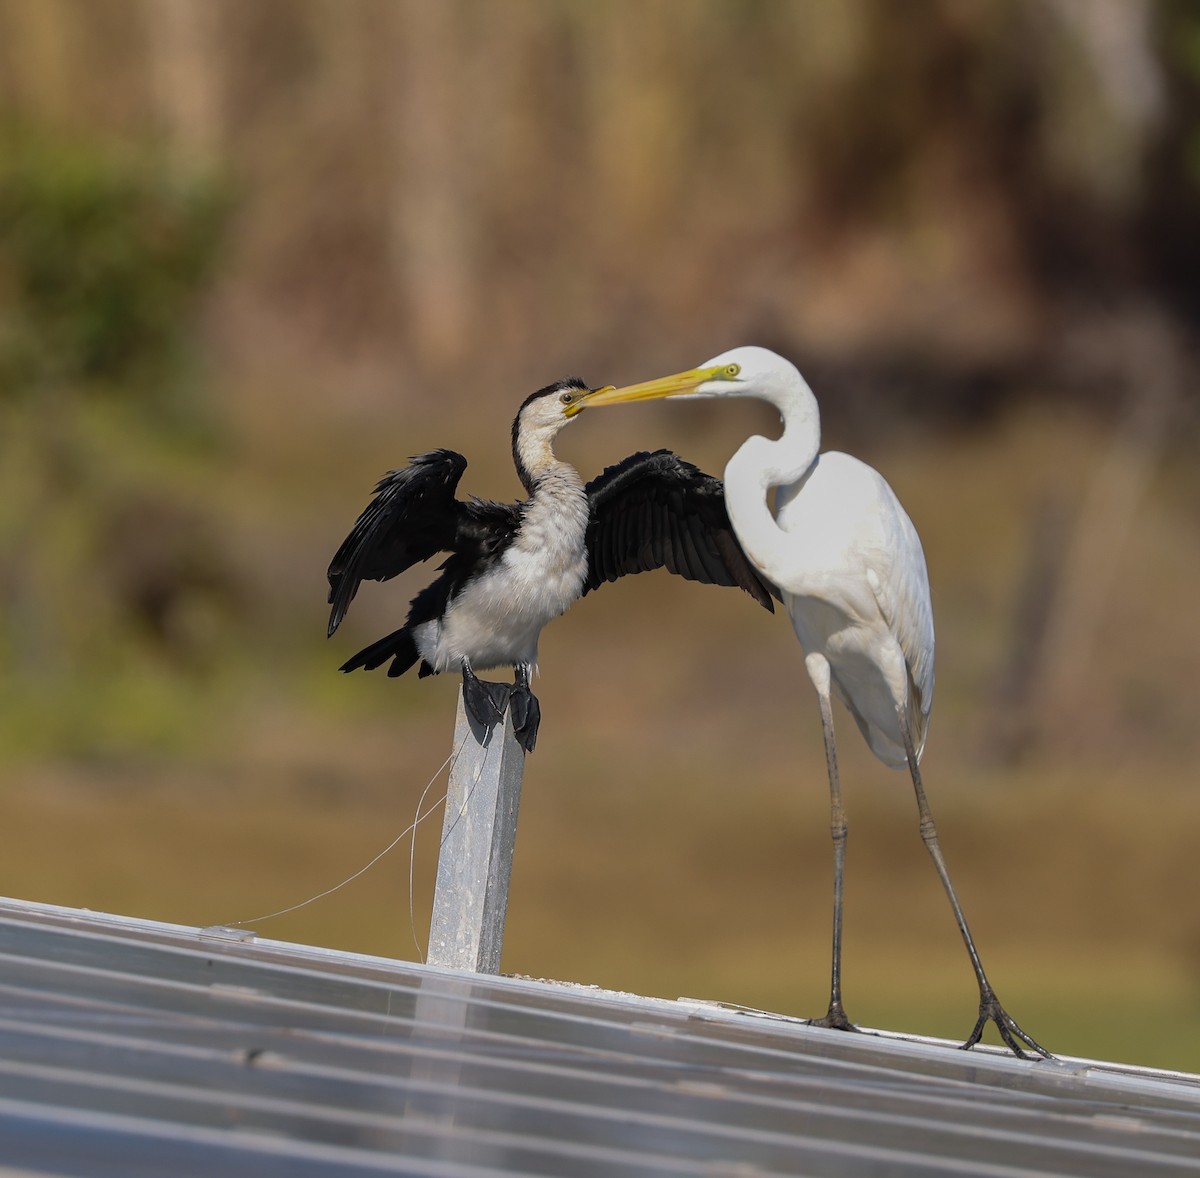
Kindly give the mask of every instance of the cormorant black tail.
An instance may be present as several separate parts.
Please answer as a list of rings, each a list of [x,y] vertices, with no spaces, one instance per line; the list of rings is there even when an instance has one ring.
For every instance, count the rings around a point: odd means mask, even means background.
[[[341,671],[348,672],[358,669],[374,670],[389,660],[393,660],[387,672],[388,677],[399,677],[413,666],[419,656],[411,630],[407,626],[386,636],[355,654],[340,667]],[[428,673],[422,665],[422,674]]]

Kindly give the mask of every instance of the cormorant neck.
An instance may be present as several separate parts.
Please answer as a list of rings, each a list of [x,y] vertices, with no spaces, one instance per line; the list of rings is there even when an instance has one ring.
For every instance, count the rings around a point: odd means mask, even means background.
[[[568,465],[557,458],[552,448],[553,436],[543,431],[522,431],[519,417],[513,427],[513,458],[518,476],[528,496],[534,494],[540,480],[550,473]]]

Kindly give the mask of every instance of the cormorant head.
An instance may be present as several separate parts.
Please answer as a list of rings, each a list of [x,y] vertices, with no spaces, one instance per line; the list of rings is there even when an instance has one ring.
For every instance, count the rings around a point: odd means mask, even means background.
[[[576,377],[568,377],[552,383],[527,397],[520,407],[514,422],[514,438],[518,431],[536,432],[549,431],[552,437],[578,412],[577,406],[583,395],[591,391],[584,381]]]
[[[550,445],[557,433],[577,415],[585,397],[593,392],[581,379],[568,377],[547,386],[530,395],[522,404],[513,423],[512,435],[514,461],[522,481],[528,490],[532,486],[532,482],[545,467],[554,461]]]

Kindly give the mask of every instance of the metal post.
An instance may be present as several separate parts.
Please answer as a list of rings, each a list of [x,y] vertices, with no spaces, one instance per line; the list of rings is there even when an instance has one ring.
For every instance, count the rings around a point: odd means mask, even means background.
[[[433,906],[428,955],[428,964],[490,974],[499,974],[525,754],[514,735],[509,711],[493,729],[490,738],[465,708],[460,689],[453,746],[457,754],[451,767]]]

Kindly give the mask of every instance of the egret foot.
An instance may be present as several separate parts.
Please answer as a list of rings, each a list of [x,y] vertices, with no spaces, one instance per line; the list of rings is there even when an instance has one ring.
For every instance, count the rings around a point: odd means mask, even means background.
[[[995,1023],[1003,1041],[1020,1059],[1032,1058],[1023,1049],[1022,1044],[1042,1058],[1049,1059],[1055,1058],[1019,1026],[1005,1010],[989,987],[982,991],[978,1019],[968,1039],[959,1048],[966,1051],[979,1042],[984,1028],[989,1021]]]
[[[808,1025],[851,1032],[859,1032],[859,1028],[848,1019],[840,1003],[832,1002],[826,1014],[820,1018],[806,1020]]]

